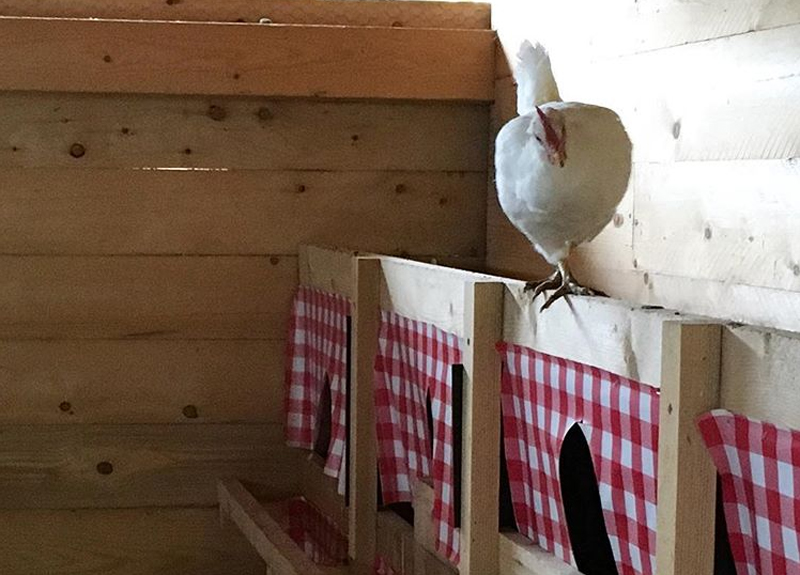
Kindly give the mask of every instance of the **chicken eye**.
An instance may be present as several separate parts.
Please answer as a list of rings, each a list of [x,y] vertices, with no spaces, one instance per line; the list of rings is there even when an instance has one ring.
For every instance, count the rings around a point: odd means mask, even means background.
[[[536,140],[539,144],[543,144],[543,143],[540,137],[539,137],[535,135],[536,136],[534,136]]]

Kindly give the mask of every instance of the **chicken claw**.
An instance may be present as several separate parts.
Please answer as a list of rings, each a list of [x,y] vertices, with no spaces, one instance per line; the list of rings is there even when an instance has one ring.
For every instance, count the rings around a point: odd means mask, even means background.
[[[533,290],[533,301],[539,295],[552,288],[557,288],[555,292],[548,298],[540,309],[541,312],[547,309],[558,300],[568,295],[589,296],[598,296],[607,297],[605,293],[580,285],[573,277],[570,272],[566,262],[560,262],[555,273],[543,281],[525,284],[525,292]]]

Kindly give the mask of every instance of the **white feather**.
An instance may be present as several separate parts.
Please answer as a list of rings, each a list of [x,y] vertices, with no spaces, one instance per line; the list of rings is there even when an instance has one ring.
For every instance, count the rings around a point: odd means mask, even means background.
[[[517,85],[517,110],[520,115],[533,113],[537,105],[560,100],[559,92],[552,71],[549,55],[543,46],[539,43],[533,44],[525,39],[518,54],[518,64],[515,70],[514,75]]]
[[[520,116],[510,121],[498,134],[495,154],[496,180],[499,203],[512,224],[528,238],[538,252],[552,265],[566,259],[572,248],[595,237],[610,221],[627,188],[631,167],[631,142],[617,114],[606,108],[580,103],[560,101],[546,51],[541,46],[525,42],[520,53],[520,64],[516,73],[519,90],[518,105]],[[536,109],[537,105],[545,113],[553,113],[564,120],[566,160],[563,165],[549,161],[547,150],[536,134],[541,134],[543,124]]]

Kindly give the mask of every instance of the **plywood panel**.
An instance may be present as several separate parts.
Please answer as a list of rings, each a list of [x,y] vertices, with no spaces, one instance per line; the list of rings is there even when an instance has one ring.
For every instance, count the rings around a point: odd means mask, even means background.
[[[0,47],[6,56],[0,63],[0,89],[100,93],[222,94],[328,98],[364,98],[492,101],[494,69],[494,33],[487,30],[435,30],[429,29],[217,23],[0,17]]]
[[[217,479],[233,477],[266,485],[266,491],[276,497],[291,493],[298,487],[290,470],[295,468],[295,452],[283,446],[281,425],[134,425],[0,426],[0,509],[42,509],[105,508],[160,506],[212,506],[217,501],[216,484]]]
[[[149,423],[172,423],[283,422],[283,341],[85,341],[2,341],[0,347],[0,424]]]
[[[216,509],[129,509],[94,511],[9,511],[0,513],[0,572],[10,575],[70,575],[78,574],[129,575],[156,574],[165,575],[263,575],[263,563],[240,535],[232,531],[222,531],[219,527]]]
[[[296,283],[297,257],[24,257],[6,256],[0,259],[0,338],[80,338],[97,339],[120,338],[183,339],[278,339],[284,337],[290,302]]]
[[[694,162],[645,166],[637,172],[636,230],[634,255],[639,269],[678,276],[684,276],[790,290],[800,290],[800,240],[796,236],[797,215],[800,211],[800,162],[775,160],[751,162]]]
[[[125,19],[239,21],[257,22],[263,17],[277,23],[343,25],[354,26],[379,26],[441,28],[489,29],[490,25],[490,5],[468,2],[423,2],[407,1],[402,3],[365,1],[273,0],[228,0],[222,3],[215,0],[185,0],[170,2],[159,0],[72,0],[65,2],[58,0],[40,0],[34,3],[24,0],[3,0],[0,4],[0,14],[11,16],[72,17],[89,17],[113,19]]]
[[[487,107],[462,104],[395,104],[285,100],[261,98],[139,96],[72,94],[6,94],[0,94],[0,105],[6,111],[0,118],[0,167],[141,168],[177,168],[301,170],[373,170],[478,171],[487,170]]]
[[[331,244],[391,253],[438,254],[480,256],[484,249],[484,216],[485,174],[473,172],[385,172],[159,171],[125,170],[15,169],[0,171],[0,254],[294,254],[301,243]]]

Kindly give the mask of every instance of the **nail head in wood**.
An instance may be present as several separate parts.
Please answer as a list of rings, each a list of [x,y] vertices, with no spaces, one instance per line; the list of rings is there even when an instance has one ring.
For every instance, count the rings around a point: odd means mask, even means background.
[[[78,143],[74,143],[70,148],[69,152],[72,157],[77,159],[83,157],[86,152],[86,148],[82,144]]]
[[[182,410],[184,417],[188,419],[197,419],[199,415],[197,407],[190,404],[185,406]]]

